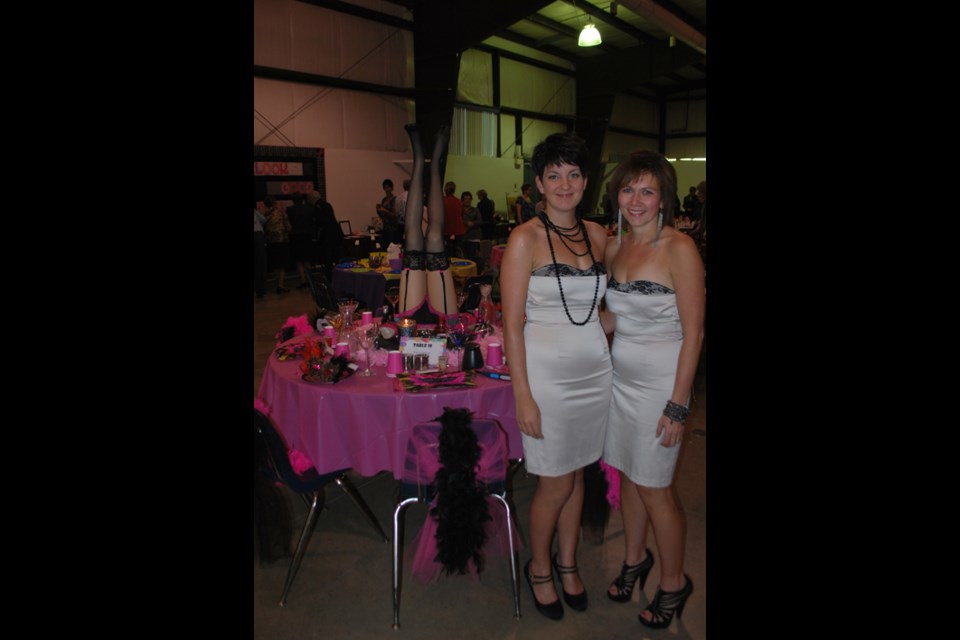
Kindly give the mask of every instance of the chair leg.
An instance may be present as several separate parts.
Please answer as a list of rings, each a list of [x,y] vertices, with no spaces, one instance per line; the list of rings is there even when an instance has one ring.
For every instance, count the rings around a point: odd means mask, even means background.
[[[318,516],[323,506],[324,500],[324,490],[321,488],[314,493],[312,502],[300,536],[299,541],[286,577],[281,598],[279,603],[281,607],[285,606],[286,598],[299,569],[305,550]]]
[[[518,579],[517,560],[516,551],[513,544],[513,530],[511,514],[511,509],[504,496],[494,493],[489,494],[494,497],[504,507],[506,514],[506,521],[510,558],[512,585],[515,609],[514,616],[516,620],[521,618],[519,598]]]
[[[364,499],[354,485],[345,474],[340,474],[335,480],[342,490],[346,493],[368,518],[383,539],[384,543],[389,543],[389,539]]]
[[[392,594],[393,602],[393,620],[392,629],[399,629],[400,625],[399,620],[400,588],[401,576],[402,568],[401,564],[402,536],[401,528],[403,523],[402,518],[404,510],[409,504],[417,502],[418,498],[412,497],[404,500],[399,503],[394,511],[393,524],[394,529],[393,546]]]

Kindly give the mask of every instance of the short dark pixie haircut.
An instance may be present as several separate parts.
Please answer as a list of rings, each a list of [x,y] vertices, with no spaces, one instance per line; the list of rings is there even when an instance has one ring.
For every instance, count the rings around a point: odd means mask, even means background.
[[[639,150],[633,152],[615,169],[607,186],[609,199],[612,205],[616,208],[618,201],[618,191],[644,174],[650,174],[657,178],[660,190],[661,206],[664,213],[664,225],[673,226],[676,201],[676,191],[677,179],[675,170],[671,163],[660,153],[644,150]]]
[[[532,157],[532,163],[537,176],[542,179],[546,168],[553,165],[568,164],[578,166],[585,177],[589,159],[589,153],[585,141],[573,132],[551,134],[543,141],[535,147]]]

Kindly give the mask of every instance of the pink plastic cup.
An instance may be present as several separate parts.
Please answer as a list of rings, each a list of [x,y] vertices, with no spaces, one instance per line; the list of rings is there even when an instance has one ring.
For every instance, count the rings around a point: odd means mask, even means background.
[[[496,367],[501,366],[503,362],[502,355],[502,348],[501,344],[492,342],[487,345],[487,356],[486,361],[489,366]]]
[[[343,355],[345,358],[349,359],[350,357],[349,343],[345,342],[338,342],[335,348],[334,357]]]
[[[392,350],[388,352],[387,364],[387,368],[386,372],[388,377],[395,377],[398,373],[402,373],[404,369],[403,366],[403,354],[398,350]]]

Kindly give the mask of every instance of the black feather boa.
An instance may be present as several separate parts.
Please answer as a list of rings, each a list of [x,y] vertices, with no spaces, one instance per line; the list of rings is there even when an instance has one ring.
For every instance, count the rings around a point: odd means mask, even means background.
[[[437,491],[435,505],[430,511],[430,515],[437,520],[436,539],[438,553],[435,560],[443,565],[447,575],[454,573],[467,574],[469,560],[473,560],[479,573],[483,571],[484,560],[481,550],[487,538],[485,523],[491,519],[486,498],[487,492],[485,484],[476,477],[481,451],[476,434],[471,428],[472,412],[466,409],[452,409],[444,407],[444,414],[438,419],[443,425],[439,441],[439,453],[441,465],[434,480]]]

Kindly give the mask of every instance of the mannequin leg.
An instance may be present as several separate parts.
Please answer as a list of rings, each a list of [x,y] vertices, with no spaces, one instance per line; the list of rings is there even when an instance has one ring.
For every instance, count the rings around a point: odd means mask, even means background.
[[[443,126],[438,133],[430,166],[431,176],[428,209],[429,217],[426,240],[426,247],[428,270],[427,274],[428,298],[433,308],[441,312],[445,317],[457,312],[454,282],[445,251],[443,234],[445,223],[441,170],[445,162],[450,133],[449,126]]]
[[[402,314],[419,306],[425,297],[427,292],[424,258],[424,240],[421,228],[423,192],[423,167],[425,163],[418,129],[415,124],[407,124],[405,128],[410,139],[413,155],[413,165],[410,188],[408,194],[408,203],[405,221],[405,245],[403,271],[400,280],[400,298],[398,310]]]

